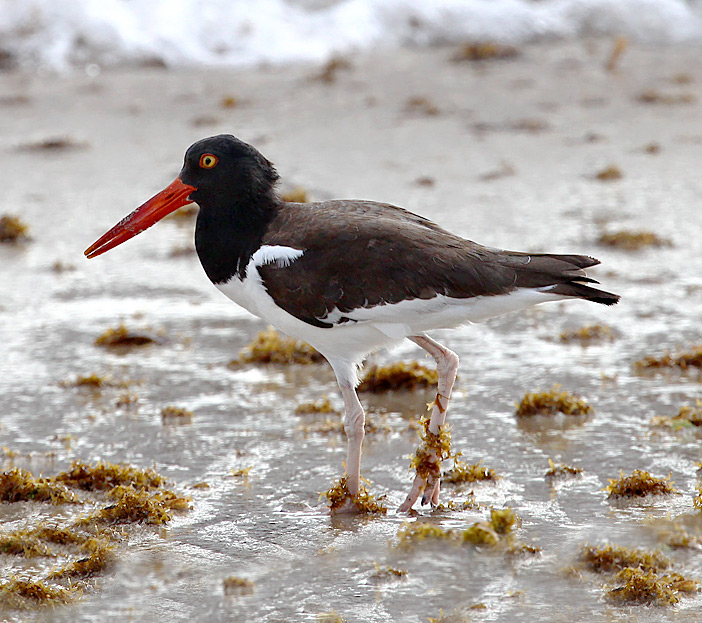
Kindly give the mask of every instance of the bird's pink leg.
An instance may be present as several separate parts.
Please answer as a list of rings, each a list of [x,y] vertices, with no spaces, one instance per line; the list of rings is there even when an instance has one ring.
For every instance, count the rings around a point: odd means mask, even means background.
[[[425,350],[435,359],[437,365],[438,379],[437,395],[433,405],[428,430],[430,434],[438,435],[445,421],[448,405],[455,380],[459,361],[458,356],[452,351],[425,335],[420,336],[412,336],[408,338]],[[430,449],[429,452],[436,465],[427,478],[418,473],[415,478],[410,492],[399,509],[400,512],[408,512],[423,491],[422,504],[430,502],[434,505],[439,503],[440,481],[440,458],[436,450]]]
[[[349,493],[353,496],[358,495],[360,488],[360,472],[361,450],[365,432],[365,413],[352,384],[339,383],[345,406],[344,428],[347,438],[346,482]]]

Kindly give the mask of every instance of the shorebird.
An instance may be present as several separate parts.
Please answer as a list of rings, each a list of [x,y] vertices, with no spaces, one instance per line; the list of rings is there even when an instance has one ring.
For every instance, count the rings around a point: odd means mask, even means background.
[[[600,262],[585,255],[530,254],[488,248],[450,233],[431,221],[394,205],[360,200],[336,200],[313,203],[283,202],[276,192],[277,171],[258,150],[229,134],[200,139],[187,150],[179,176],[166,188],[123,219],[84,252],[88,259],[97,256],[132,238],[183,205],[195,201],[200,207],[195,230],[195,246],[206,275],[221,292],[244,308],[291,336],[309,343],[325,357],[333,369],[345,404],[344,428],[347,436],[346,485],[352,500],[360,491],[361,448],[364,436],[365,413],[356,393],[359,367],[369,353],[408,338],[435,358],[439,385],[428,425],[428,435],[438,437],[444,422],[459,362],[456,354],[427,335],[428,331],[465,325],[548,301],[583,299],[606,305],[616,304],[620,296],[595,288],[584,270]],[[400,511],[409,511],[421,494],[422,505],[439,503],[441,450],[425,440],[422,462]]]

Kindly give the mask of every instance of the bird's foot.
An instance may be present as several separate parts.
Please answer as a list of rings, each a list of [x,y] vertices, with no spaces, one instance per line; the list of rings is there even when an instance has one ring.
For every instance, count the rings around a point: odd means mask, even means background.
[[[434,456],[431,462],[426,456],[421,469],[418,468],[410,491],[405,500],[399,508],[399,512],[408,512],[421,495],[421,503],[423,506],[431,503],[432,507],[439,505],[440,483],[440,466],[441,462],[438,456]]]
[[[388,509],[381,503],[385,496],[376,497],[370,494],[365,486],[361,486],[357,494],[353,495],[349,490],[347,483],[347,478],[344,476],[326,492],[322,494],[329,502],[329,506],[331,514],[345,514],[349,513],[362,514],[385,514]]]
[[[444,426],[440,426],[437,433],[432,433],[429,429],[429,420],[422,420],[426,431],[422,437],[422,443],[412,458],[410,468],[416,468],[416,475],[411,489],[407,497],[400,507],[398,512],[406,512],[410,510],[418,498],[422,494],[421,505],[430,504],[436,507],[439,503],[441,472],[441,464],[443,460],[450,457],[450,432]]]

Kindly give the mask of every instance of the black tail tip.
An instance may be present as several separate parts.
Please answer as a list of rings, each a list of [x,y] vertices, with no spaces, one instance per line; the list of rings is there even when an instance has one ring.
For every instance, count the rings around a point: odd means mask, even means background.
[[[606,292],[598,292],[598,294],[594,296],[588,298],[590,301],[609,306],[615,305],[619,302],[621,297],[618,295]]]

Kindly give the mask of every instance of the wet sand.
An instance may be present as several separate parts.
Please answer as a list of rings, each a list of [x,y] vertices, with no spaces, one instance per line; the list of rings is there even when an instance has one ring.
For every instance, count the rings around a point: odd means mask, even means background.
[[[523,621],[698,620],[702,597],[683,597],[676,610],[617,607],[603,599],[607,577],[584,572],[580,580],[564,573],[586,542],[664,548],[679,572],[702,580],[702,564],[696,551],[667,549],[656,528],[677,522],[700,538],[702,519],[693,506],[701,439],[694,431],[671,432],[650,427],[652,416],[671,415],[702,396],[699,374],[636,374],[632,363],[647,355],[688,349],[699,343],[702,300],[702,115],[702,69],[697,48],[626,49],[614,72],[605,70],[611,40],[527,46],[515,60],[454,64],[451,49],[360,56],[328,82],[312,79],[321,69],[307,66],[254,70],[110,70],[93,77],[0,73],[0,145],[3,173],[2,214],[15,213],[31,227],[31,242],[0,246],[1,444],[18,454],[3,463],[52,475],[77,459],[154,466],[179,490],[193,497],[193,508],[160,531],[143,526],[119,552],[118,563],[76,604],[48,611],[0,611],[7,620],[66,621],[183,620],[317,621],[319,613],[335,611],[349,622],[424,621],[444,611],[448,620]],[[167,221],[101,258],[87,262],[81,252],[113,224],[176,176],[186,147],[199,137],[228,131],[255,145],[277,165],[285,186],[303,186],[314,200],[335,197],[367,198],[399,204],[482,244],[518,250],[587,253],[603,261],[592,274],[624,299],[612,310],[580,301],[550,305],[437,336],[462,357],[450,414],[454,450],[497,471],[502,480],[459,490],[445,487],[445,500],[463,501],[472,488],[481,509],[422,515],[445,528],[463,528],[486,517],[490,508],[511,507],[523,520],[517,538],[543,548],[540,556],[517,559],[485,550],[426,542],[405,551],[391,546],[405,517],[394,513],[411,483],[407,457],[417,445],[417,432],[408,425],[422,414],[431,393],[364,398],[371,421],[386,421],[391,430],[367,436],[362,471],[392,510],[384,519],[330,518],[318,496],[340,475],[345,444],[341,435],[303,432],[294,406],[327,395],[337,408],[342,405],[327,365],[230,369],[226,364],[265,326],[222,297],[208,282],[192,250],[192,222]],[[585,397],[595,410],[588,420],[526,423],[516,421],[515,404],[525,393],[556,384]],[[602,490],[610,479],[637,468],[672,478],[681,495],[613,504]],[[94,346],[97,335],[121,323],[159,335],[162,343],[118,354]],[[597,245],[601,231],[652,230],[672,245],[629,252]],[[123,390],[64,387],[61,383],[92,372],[131,382],[137,406],[115,406]],[[601,322],[613,327],[617,339],[585,347],[559,342],[560,331]],[[26,503],[0,506],[7,530],[57,511]],[[543,479],[550,459],[583,468],[583,477],[552,487]],[[50,567],[50,561],[3,556],[3,574]],[[223,579],[234,574],[255,582],[253,594],[224,596]],[[378,584],[371,579],[375,563],[406,569],[407,579]],[[171,404],[194,412],[188,425],[164,425],[160,410]],[[410,343],[374,357],[379,363],[422,358]],[[594,176],[614,164],[623,177],[603,182]],[[68,137],[63,147],[31,147],[54,137]],[[249,467],[248,478],[233,478],[229,471]]]

